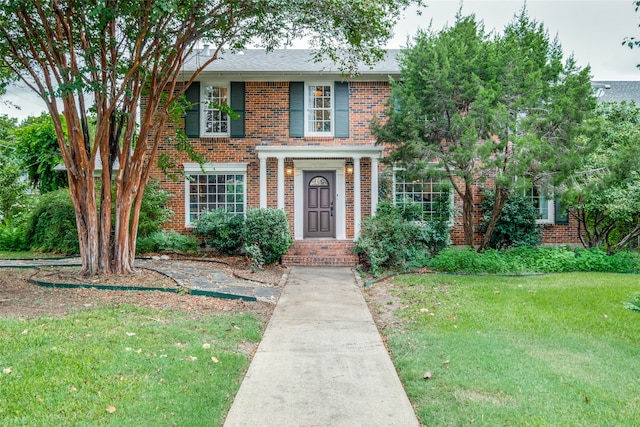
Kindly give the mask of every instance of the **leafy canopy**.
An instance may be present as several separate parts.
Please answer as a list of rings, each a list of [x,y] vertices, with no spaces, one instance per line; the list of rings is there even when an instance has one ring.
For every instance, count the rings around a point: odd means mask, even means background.
[[[52,2],[41,0],[0,0],[0,60],[43,99],[48,108],[68,175],[70,192],[76,212],[83,272],[90,275],[99,272],[130,273],[133,268],[136,234],[143,191],[158,160],[160,143],[194,155],[182,130],[167,135],[165,124],[181,120],[185,89],[204,68],[225,51],[242,49],[251,44],[270,49],[289,44],[296,37],[307,37],[317,56],[333,58],[345,73],[356,73],[359,62],[371,63],[380,58],[400,12],[406,7],[422,0],[206,0],[61,0]],[[211,43],[213,55],[199,62],[199,67],[187,77],[181,74],[185,61],[194,55],[200,42]],[[100,164],[100,180],[103,184],[98,195],[94,173]],[[115,216],[111,213],[112,184],[115,188]],[[117,159],[120,166],[116,174],[112,168]]]
[[[479,184],[495,188],[495,198],[491,221],[483,240],[487,243],[509,193],[515,189],[538,181],[556,185],[579,164],[580,154],[585,148],[578,136],[581,122],[591,113],[595,105],[588,67],[580,69],[571,56],[564,62],[560,43],[550,38],[543,25],[530,19],[525,8],[505,28],[503,33],[486,33],[482,22],[477,22],[474,15],[464,16],[459,12],[454,25],[437,32],[431,29],[419,32],[400,58],[401,79],[392,82],[392,104],[387,112],[388,120],[383,124],[374,121],[372,128],[380,143],[393,143],[394,150],[387,160],[419,173],[436,164],[450,178],[455,190],[462,200],[466,244],[473,244],[473,186]]]

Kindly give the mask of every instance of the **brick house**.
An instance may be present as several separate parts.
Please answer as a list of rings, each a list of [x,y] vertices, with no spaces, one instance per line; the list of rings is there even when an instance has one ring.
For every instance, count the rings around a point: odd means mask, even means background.
[[[221,208],[241,214],[254,207],[280,208],[287,212],[295,245],[283,261],[289,264],[353,265],[356,259],[348,250],[359,232],[362,219],[376,213],[384,147],[377,145],[368,127],[373,117],[383,118],[385,105],[390,93],[389,77],[399,77],[399,68],[395,58],[398,51],[389,51],[386,59],[369,68],[363,66],[358,77],[345,78],[332,62],[313,63],[309,50],[290,49],[266,53],[262,50],[248,50],[238,54],[226,54],[208,66],[187,90],[186,97],[195,107],[186,113],[183,126],[193,145],[208,161],[204,171],[185,157],[176,160],[193,179],[173,182],[158,171],[153,175],[172,195],[171,206],[175,214],[168,228],[183,231],[189,230],[193,221],[205,210]],[[576,227],[561,215],[554,202],[534,195],[534,201],[540,208],[545,243],[578,243]],[[417,183],[394,179],[392,186],[395,197],[408,197],[423,203],[426,213],[437,188],[431,182]],[[183,72],[186,81],[202,58],[200,51],[186,63]],[[462,225],[459,216],[454,221],[453,244],[462,244]],[[232,119],[210,104],[228,104],[239,115]],[[173,149],[167,145],[161,149],[175,156]]]

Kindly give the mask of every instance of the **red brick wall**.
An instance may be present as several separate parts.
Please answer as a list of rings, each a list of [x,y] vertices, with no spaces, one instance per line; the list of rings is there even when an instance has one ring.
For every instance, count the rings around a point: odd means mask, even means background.
[[[245,82],[245,138],[205,138],[191,139],[196,150],[205,156],[206,161],[216,163],[248,163],[246,180],[247,208],[259,207],[259,163],[255,147],[259,145],[284,146],[306,146],[373,145],[375,140],[370,131],[370,123],[373,117],[384,119],[385,104],[390,93],[390,85],[386,82],[350,82],[350,136],[346,138],[320,137],[289,137],[289,82]],[[169,203],[174,215],[167,228],[185,232],[185,184],[183,178],[174,183],[157,169],[153,173],[153,179],[159,180],[164,188],[173,195]],[[569,224],[544,225],[542,242],[546,244],[579,243],[576,221],[572,217]],[[362,201],[361,206],[362,218],[369,216],[371,211],[370,195],[371,189],[371,160],[363,157],[360,162]],[[269,158],[267,162],[267,207],[277,208],[277,159]],[[346,174],[346,216],[347,238],[354,238],[353,222],[354,209],[353,200],[353,174]],[[454,200],[456,216],[451,236],[452,244],[459,245],[465,243],[461,216],[462,206],[460,198],[454,193]],[[293,232],[293,176],[285,175],[285,206]],[[474,184],[474,213],[476,228],[481,223],[481,186]],[[186,155],[177,153],[169,142],[161,147],[160,152],[169,154],[179,166],[186,162],[191,162]],[[169,137],[180,124],[167,126],[165,135]],[[293,160],[287,157],[284,169],[293,168]],[[477,232],[474,237],[475,244],[479,244],[482,236]],[[353,166],[352,158],[344,158],[347,166]],[[384,168],[380,163],[379,170]]]
[[[255,148],[258,145],[283,146],[307,146],[373,145],[375,140],[369,130],[369,123],[374,115],[382,119],[385,104],[390,92],[389,82],[350,82],[350,136],[346,138],[320,137],[289,137],[289,82],[245,82],[245,138],[198,138],[190,140],[196,151],[204,155],[207,162],[218,163],[248,163],[246,180],[247,208],[259,207],[259,162]],[[185,184],[183,178],[176,183],[157,169],[153,173],[153,179],[159,180],[164,188],[173,195],[169,203],[175,214],[166,228],[185,232]],[[370,215],[371,208],[369,196],[371,181],[371,163],[369,159],[361,159],[362,217]],[[277,161],[274,157],[267,160],[267,206],[273,208],[277,207]],[[353,175],[346,174],[346,208],[347,238],[353,238]],[[293,177],[285,175],[285,206],[293,233]],[[176,152],[170,142],[161,147],[160,153],[168,153],[179,167],[186,162],[192,162],[185,154]],[[284,168],[293,167],[293,159],[286,158]],[[168,126],[166,135],[170,136],[173,126]],[[352,158],[344,158],[346,163],[352,165]]]

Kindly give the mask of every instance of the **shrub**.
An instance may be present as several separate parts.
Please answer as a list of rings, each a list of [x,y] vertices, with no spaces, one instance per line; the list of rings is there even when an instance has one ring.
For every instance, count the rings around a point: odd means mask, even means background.
[[[449,231],[445,222],[437,222],[407,221],[405,214],[414,212],[405,206],[397,207],[389,202],[380,202],[375,216],[363,220],[359,236],[355,243],[354,252],[359,255],[360,265],[376,276],[386,269],[396,269],[405,270],[424,266],[431,255],[442,249],[449,242]]]
[[[194,233],[205,238],[207,245],[224,254],[238,254],[243,247],[242,234],[245,219],[242,215],[234,214],[218,209],[203,213],[195,223]]]
[[[79,246],[74,208],[69,195],[68,189],[60,189],[40,196],[37,201],[26,222],[25,232],[29,239],[29,245],[32,250],[47,252],[54,252],[66,254],[78,254]]]
[[[0,250],[7,251],[23,251],[29,249],[29,240],[25,232],[24,224],[20,224],[16,225],[11,222],[0,223]]]
[[[246,245],[245,249],[247,257],[251,260],[251,267],[253,271],[262,270],[265,262],[263,257],[262,252],[259,246],[255,244],[250,245]]]
[[[172,217],[173,213],[166,205],[171,196],[167,191],[160,189],[158,181],[150,181],[145,188],[140,211],[138,227],[138,236],[147,236],[155,232],[160,231],[163,225]]]
[[[627,251],[619,251],[609,255],[601,249],[577,249],[575,252],[576,256],[575,261],[576,270],[581,271],[607,272],[630,273],[640,271],[640,265],[638,253]]]
[[[489,250],[479,253],[472,249],[463,249],[449,248],[442,251],[429,262],[429,266],[434,270],[446,272],[475,273],[500,273],[504,274],[564,272],[583,271],[628,273],[640,271],[640,255],[630,252],[620,252],[613,255],[608,255],[602,250],[558,248],[533,248],[521,247],[516,249],[501,251]]]
[[[489,243],[489,247],[497,249],[513,248],[523,246],[533,247],[540,245],[540,239],[541,227],[536,224],[538,212],[531,202],[531,200],[523,195],[511,194],[508,198],[504,206],[500,217],[497,222]],[[481,205],[481,209],[483,214],[483,222],[479,228],[482,233],[486,232],[491,216],[495,197],[494,192],[487,191]]]
[[[245,249],[253,245],[259,248],[264,260],[265,265],[280,262],[282,256],[288,252],[293,243],[290,232],[288,219],[285,211],[278,209],[263,208],[259,209],[248,209],[242,235]]]
[[[181,234],[175,231],[166,231],[162,230],[151,233],[147,236],[139,237],[136,243],[136,253],[165,252],[192,253],[197,251],[198,241],[195,236]]]

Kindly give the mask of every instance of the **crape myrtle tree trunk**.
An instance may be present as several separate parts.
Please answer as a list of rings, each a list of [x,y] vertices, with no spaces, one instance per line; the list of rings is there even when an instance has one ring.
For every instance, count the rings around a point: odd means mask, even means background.
[[[454,25],[439,32],[430,31],[420,32],[400,57],[401,78],[392,84],[392,98],[385,123],[373,122],[372,128],[380,143],[392,143],[395,149],[388,160],[406,168],[424,168],[429,164],[446,172],[462,202],[462,214],[465,245],[474,246],[473,184],[494,188],[495,199],[489,224],[479,244],[479,251],[486,248],[509,195],[514,191],[523,191],[534,182],[544,181],[550,185],[558,184],[579,162],[582,147],[576,137],[581,120],[593,110],[595,103],[590,83],[589,68],[579,69],[571,58],[563,63],[561,46],[555,41],[551,41],[542,25],[530,20],[524,8],[505,28],[503,33],[486,34],[481,23],[476,22],[475,16],[458,16]]]
[[[293,37],[306,36],[319,58],[328,57],[338,62],[345,73],[354,73],[359,63],[371,63],[382,57],[382,50],[401,11],[418,0],[345,1],[325,0],[134,0],[0,0],[0,61],[43,99],[52,118],[68,177],[71,197],[75,208],[84,275],[108,273],[127,274],[133,272],[137,226],[143,191],[152,167],[158,160],[158,146],[168,138],[178,148],[192,153],[183,132],[169,137],[162,133],[165,123],[179,119],[184,109],[184,91],[203,69],[225,50],[237,50],[251,44],[269,49],[288,44]],[[179,71],[200,42],[210,43],[213,52],[183,85]],[[100,192],[96,193],[96,167],[99,163]],[[120,165],[115,174],[113,166],[116,159]],[[96,126],[88,126],[93,118]],[[65,123],[58,118],[63,114]]]

